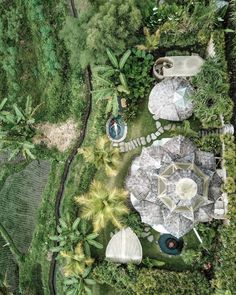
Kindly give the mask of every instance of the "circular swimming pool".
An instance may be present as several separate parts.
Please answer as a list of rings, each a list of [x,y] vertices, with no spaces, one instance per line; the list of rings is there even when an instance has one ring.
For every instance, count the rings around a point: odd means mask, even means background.
[[[112,116],[107,122],[106,127],[106,131],[109,138],[111,140],[115,142],[120,142],[124,140],[127,134],[127,125],[121,116],[114,117]]]
[[[179,238],[179,239],[175,237],[170,234],[162,234],[159,239],[157,243],[158,243],[162,252],[167,254],[170,255],[180,255],[183,248],[184,243],[182,238]]]

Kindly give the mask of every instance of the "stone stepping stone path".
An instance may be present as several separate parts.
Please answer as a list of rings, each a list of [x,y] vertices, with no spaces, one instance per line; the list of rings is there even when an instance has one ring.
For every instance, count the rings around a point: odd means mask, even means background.
[[[120,152],[122,152],[122,153],[130,151],[140,146],[145,146],[153,141],[154,141],[165,131],[175,130],[176,126],[175,124],[169,124],[162,127],[160,122],[158,121],[156,121],[156,127],[157,131],[148,135],[145,137],[140,137],[133,139],[128,142],[121,142],[117,144],[113,144],[114,147],[119,147]]]

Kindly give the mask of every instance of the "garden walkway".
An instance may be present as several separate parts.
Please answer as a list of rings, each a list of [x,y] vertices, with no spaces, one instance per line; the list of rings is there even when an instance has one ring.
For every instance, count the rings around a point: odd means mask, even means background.
[[[121,153],[122,152],[127,152],[139,147],[140,146],[145,146],[158,139],[158,137],[164,133],[166,131],[174,130],[176,126],[174,125],[176,124],[169,124],[162,127],[160,122],[158,121],[156,121],[156,125],[157,131],[146,136],[136,138],[131,140],[127,142],[113,143],[113,146],[118,147],[119,147]]]

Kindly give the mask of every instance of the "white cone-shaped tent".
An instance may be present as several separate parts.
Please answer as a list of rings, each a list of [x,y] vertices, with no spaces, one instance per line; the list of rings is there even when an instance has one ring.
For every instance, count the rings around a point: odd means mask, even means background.
[[[106,249],[106,258],[114,262],[121,263],[131,263],[140,264],[142,260],[142,247],[140,242],[136,234],[132,231],[130,227],[126,228],[123,228],[111,238]]]

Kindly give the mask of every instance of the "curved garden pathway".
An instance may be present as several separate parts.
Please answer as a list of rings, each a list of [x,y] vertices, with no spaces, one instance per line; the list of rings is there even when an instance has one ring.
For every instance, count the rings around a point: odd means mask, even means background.
[[[65,183],[67,179],[71,165],[77,153],[78,149],[83,143],[86,134],[88,121],[92,106],[92,97],[91,90],[92,92],[91,74],[91,70],[89,66],[85,70],[84,76],[85,78],[86,90],[87,88],[86,94],[87,106],[84,114],[82,120],[82,129],[71,152],[65,162],[64,170],[61,179],[59,188],[56,197],[55,207],[55,211],[56,227],[59,223],[59,220],[61,216],[60,210],[63,198],[63,195],[65,187]],[[56,288],[56,267],[57,259],[56,261],[57,253],[53,253],[50,267],[49,278],[49,286],[51,295],[57,295]],[[69,0],[68,2],[70,10],[72,16],[77,17],[77,12],[75,7],[74,0]]]

